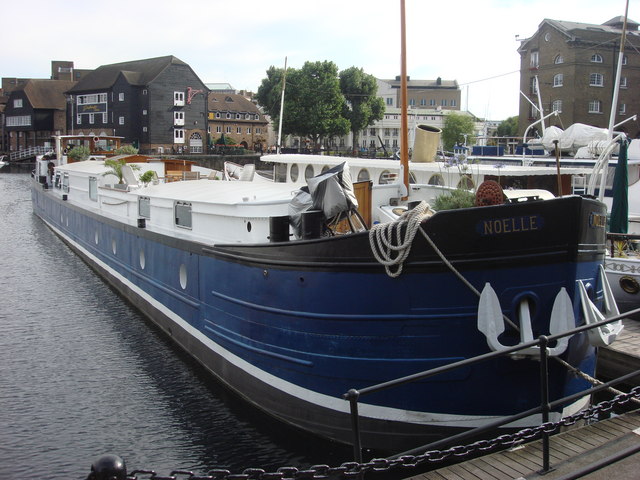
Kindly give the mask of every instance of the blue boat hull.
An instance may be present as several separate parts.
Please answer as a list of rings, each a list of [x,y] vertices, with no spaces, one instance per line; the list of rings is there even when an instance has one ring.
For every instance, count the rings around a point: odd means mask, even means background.
[[[371,255],[367,233],[315,240],[254,245],[206,245],[172,238],[95,215],[61,200],[33,184],[33,210],[110,283],[228,387],[259,408],[292,425],[341,442],[352,441],[348,404],[341,396],[351,388],[361,388],[489,352],[486,339],[477,328],[478,299],[445,265],[418,234],[402,275],[391,279]],[[601,203],[576,197],[524,205],[487,206],[479,219],[477,209],[438,214],[424,224],[425,230],[467,280],[480,290],[488,281],[498,294],[504,313],[511,318],[523,295],[535,304],[532,320],[534,335],[547,334],[551,303],[562,286],[574,301],[577,322],[582,323],[575,280],[583,280],[597,304],[603,297],[597,271],[604,258],[604,230],[589,219],[605,213]],[[502,358],[361,398],[363,446],[384,450],[408,448],[539,405],[539,363],[533,359]],[[596,356],[585,335],[574,336],[562,359],[592,375]],[[550,376],[551,398],[558,398],[587,389],[588,385],[552,361]]]

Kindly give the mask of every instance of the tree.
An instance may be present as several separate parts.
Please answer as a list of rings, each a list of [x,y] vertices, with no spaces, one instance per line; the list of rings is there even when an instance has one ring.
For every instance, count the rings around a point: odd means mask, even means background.
[[[445,150],[452,150],[455,144],[464,142],[464,135],[473,136],[474,130],[474,121],[472,117],[451,112],[446,116],[442,133],[442,140]]]
[[[301,69],[288,69],[286,79],[286,90],[284,106],[282,131],[285,136],[289,134],[310,138],[316,147],[322,137],[329,136],[343,135],[350,131],[350,123],[342,114],[345,104],[345,99],[340,90],[337,66],[332,61],[306,62]],[[263,79],[257,93],[259,103],[272,118],[274,122],[279,122],[280,110],[280,101],[284,72],[271,66],[267,73],[267,78]]]
[[[343,112],[343,116],[348,119],[351,125],[351,131],[353,135],[353,148],[356,148],[358,137],[358,132],[377,121],[382,119],[384,115],[385,107],[383,99],[376,96],[377,90],[377,82],[374,76],[364,73],[363,69],[354,66],[339,73],[341,93],[346,97],[346,103]]]
[[[132,145],[124,145],[114,150],[114,154],[117,155],[135,155],[137,154],[139,150],[135,147]]]
[[[508,118],[499,124],[497,131],[497,135],[501,137],[512,137],[517,136],[518,132],[518,116],[514,116]]]

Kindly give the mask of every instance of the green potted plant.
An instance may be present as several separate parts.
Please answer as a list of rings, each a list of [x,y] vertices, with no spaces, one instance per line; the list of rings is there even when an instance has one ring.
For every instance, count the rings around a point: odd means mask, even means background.
[[[124,180],[123,167],[127,165],[126,159],[122,158],[118,159],[110,158],[105,160],[104,164],[111,169],[103,173],[103,176],[112,175],[116,176],[118,179],[117,187],[115,184],[113,188],[123,188],[126,184]],[[138,170],[141,168],[139,166],[134,164],[129,164],[130,168],[133,170]]]
[[[150,183],[155,179],[156,175],[155,171],[151,170],[147,170],[139,176],[139,180],[146,186]]]

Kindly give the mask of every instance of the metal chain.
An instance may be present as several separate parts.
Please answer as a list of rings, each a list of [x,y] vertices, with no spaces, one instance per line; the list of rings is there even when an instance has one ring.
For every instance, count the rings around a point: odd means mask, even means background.
[[[394,459],[376,458],[366,462],[346,462],[337,467],[331,467],[327,465],[315,465],[303,470],[291,466],[278,468],[276,472],[270,472],[257,468],[246,469],[240,474],[233,474],[228,470],[221,469],[211,470],[204,476],[181,470],[172,471],[169,476],[160,476],[151,470],[136,470],[127,475],[127,480],[266,480],[291,480],[360,479],[368,472],[380,472],[398,468],[410,469],[426,463],[434,464],[455,457],[459,459],[479,453],[486,453],[499,448],[513,447],[532,440],[543,434],[552,434],[562,427],[571,426],[582,420],[588,421],[600,419],[601,414],[609,412],[615,407],[640,399],[640,386],[636,386],[628,393],[620,393],[611,400],[607,400],[555,422],[547,422],[535,427],[526,428],[514,433],[501,435],[491,440],[479,440],[470,444],[454,446],[443,450],[431,450],[419,455],[405,455]]]

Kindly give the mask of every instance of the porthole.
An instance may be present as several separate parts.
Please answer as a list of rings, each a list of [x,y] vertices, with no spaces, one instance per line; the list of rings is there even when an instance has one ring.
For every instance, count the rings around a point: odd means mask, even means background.
[[[290,178],[293,183],[297,182],[299,174],[299,169],[297,164],[292,164],[290,170]]]
[[[139,260],[140,266],[143,270],[144,269],[146,264],[145,253],[143,249],[141,249],[139,253]]]
[[[640,291],[640,285],[636,279],[631,276],[625,275],[620,278],[619,282],[620,286],[626,293],[634,295]]]
[[[179,273],[179,277],[180,285],[183,290],[186,289],[187,285],[187,270],[186,265],[182,264],[180,266]]]
[[[321,170],[321,174],[323,174],[331,168],[327,165],[326,165],[324,166],[323,166]]]
[[[111,245],[114,256],[117,252],[117,247],[116,240],[114,239],[112,239],[112,242]]]
[[[314,175],[314,169],[313,165],[307,165],[307,166],[305,169],[305,180],[309,180],[308,179],[313,177]]]
[[[370,179],[370,175],[367,169],[365,168],[364,168],[360,170],[357,177],[357,181],[360,182],[369,181]]]
[[[99,241],[99,237],[97,229],[95,232],[94,239],[96,245],[98,245]]]
[[[248,232],[251,232],[252,228],[252,225],[250,221],[247,222],[247,227],[246,227]]]

